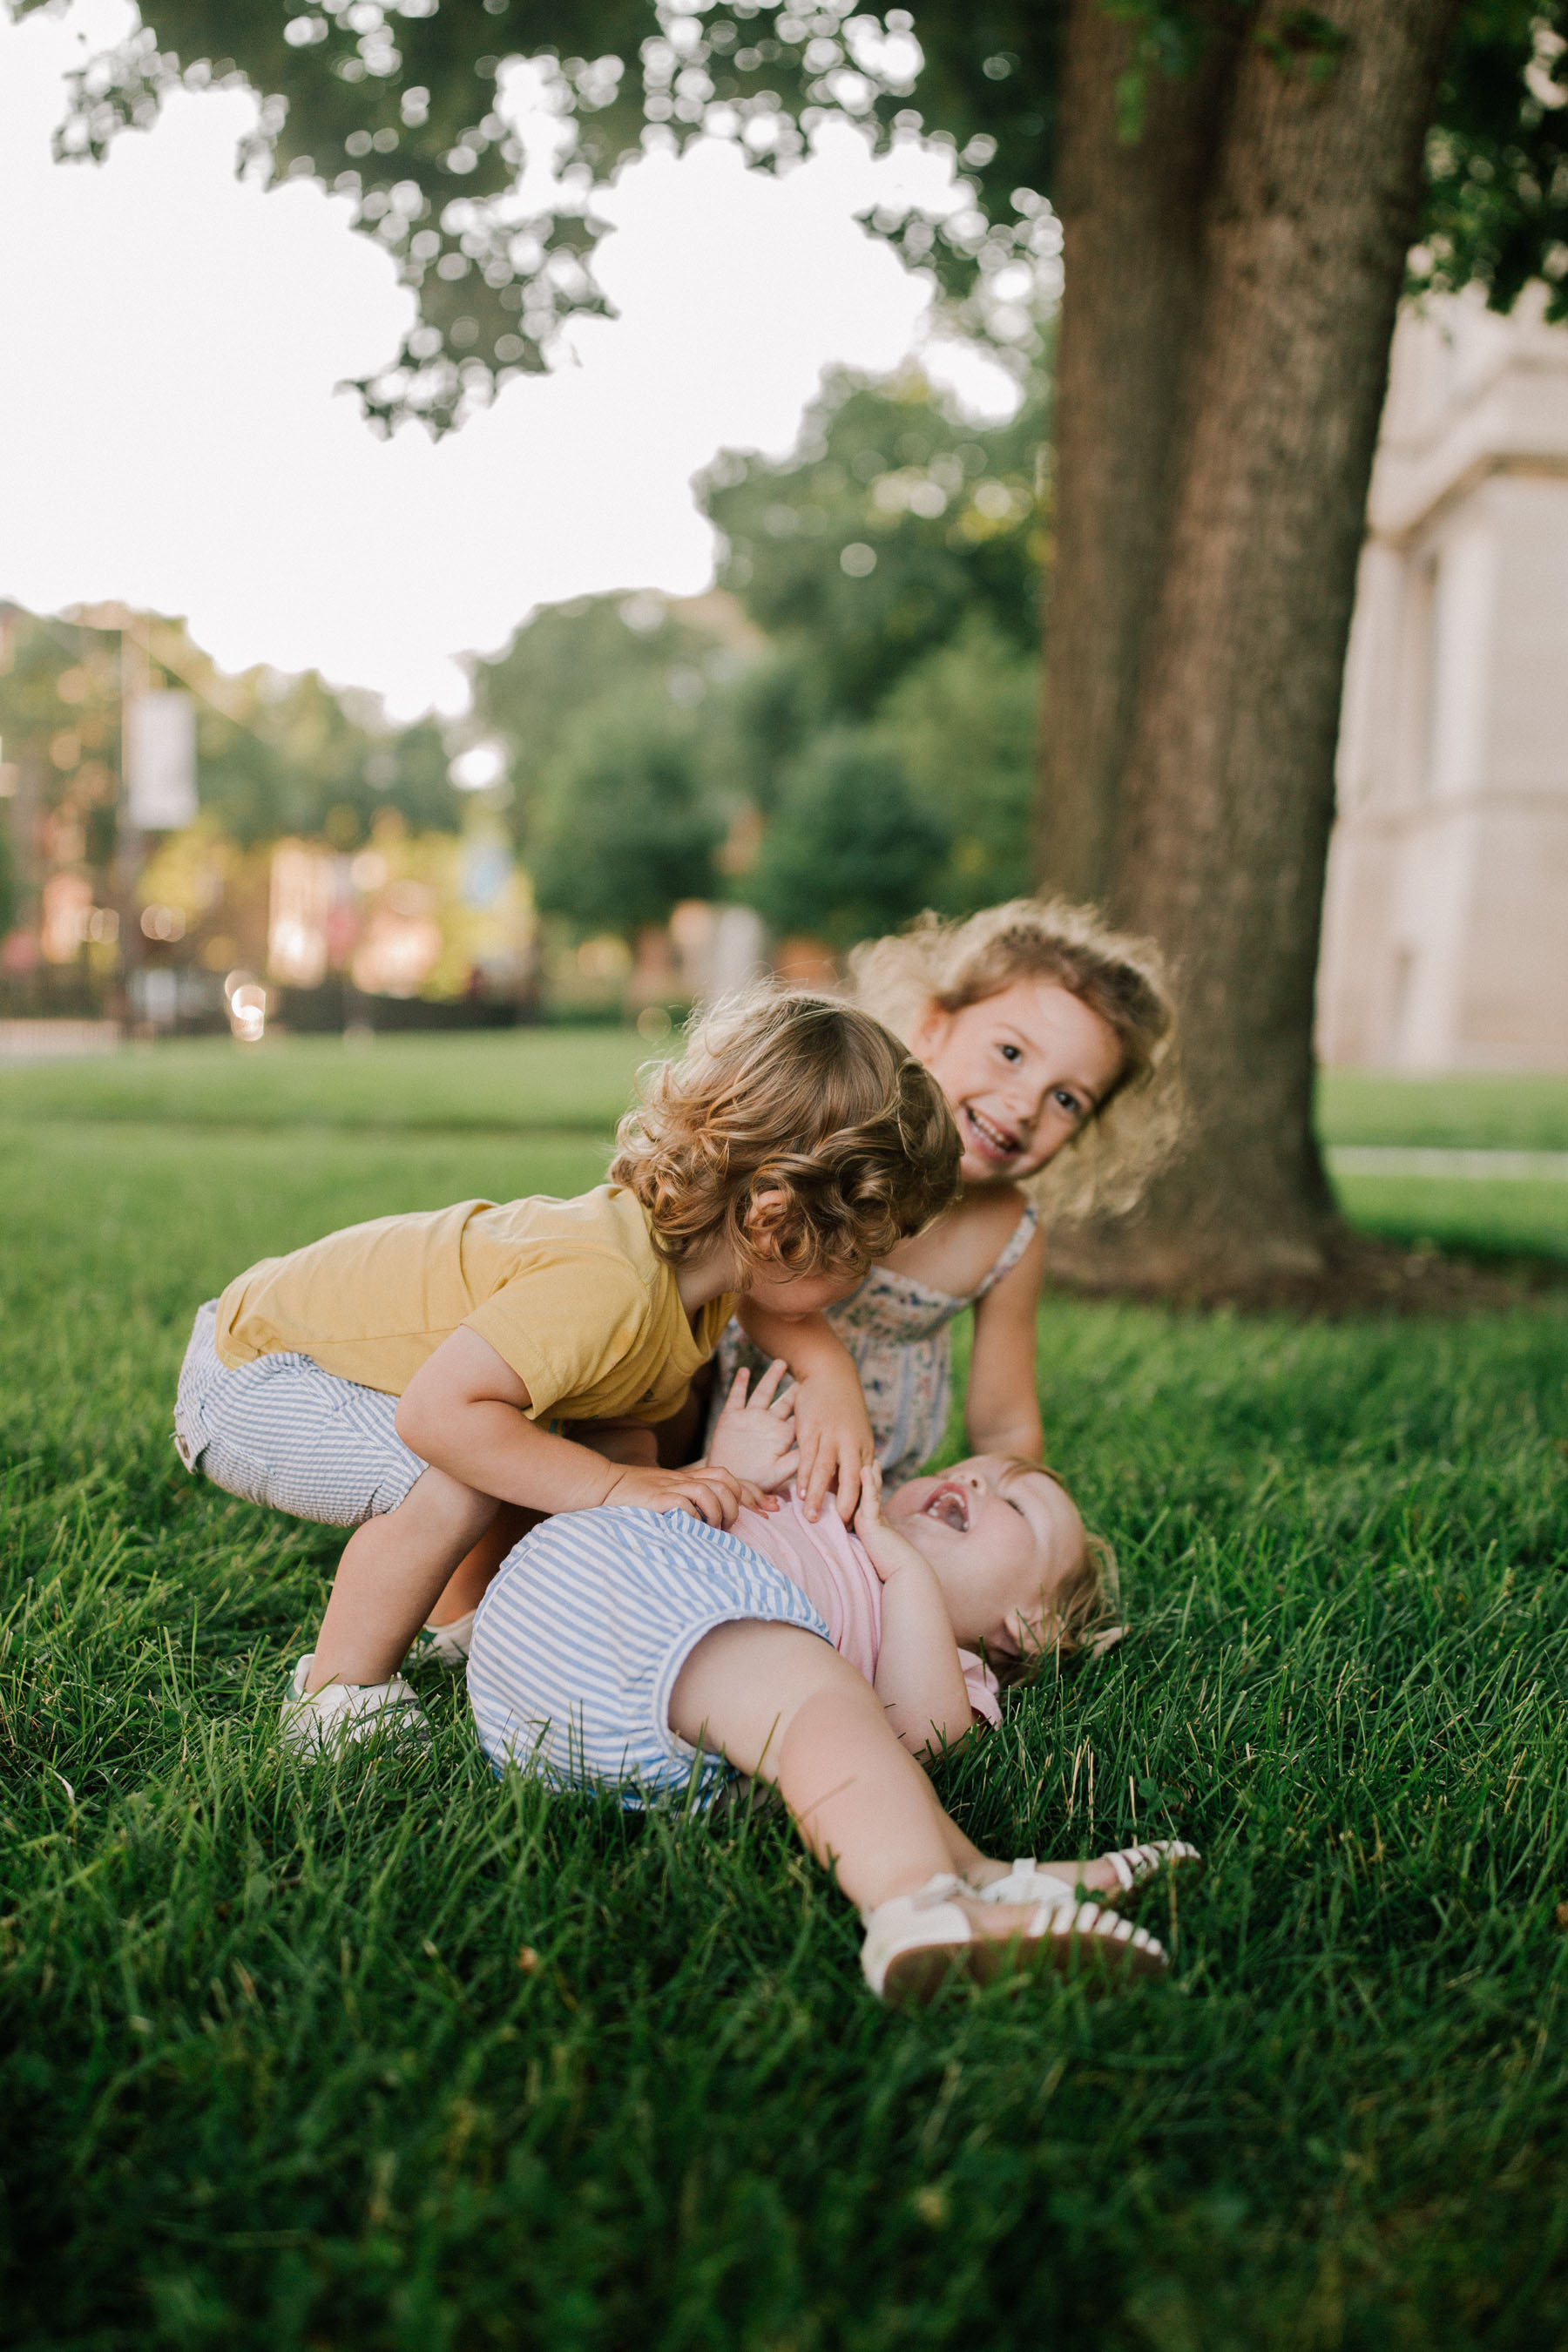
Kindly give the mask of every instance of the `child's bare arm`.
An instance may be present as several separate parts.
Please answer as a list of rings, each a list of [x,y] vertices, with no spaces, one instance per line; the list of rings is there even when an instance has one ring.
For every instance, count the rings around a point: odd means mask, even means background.
[[[795,1380],[795,1429],[800,1458],[797,1489],[805,1517],[815,1520],[830,1488],[836,1488],[840,1517],[848,1524],[858,1502],[863,1474],[875,1459],[875,1444],[858,1372],[848,1352],[822,1314],[789,1317],[765,1310],[743,1297],[736,1314],[748,1337],[769,1357],[782,1359]]]
[[[719,1526],[729,1526],[742,1502],[761,1501],[760,1490],[721,1468],[697,1465],[677,1470],[620,1465],[528,1420],[529,1391],[519,1375],[479,1333],[461,1326],[443,1341],[410,1382],[398,1405],[395,1427],[413,1451],[477,1492],[542,1512],[558,1513],[611,1503],[658,1511],[682,1510]]]
[[[973,1451],[1032,1461],[1042,1459],[1043,1440],[1037,1391],[1037,1318],[1044,1268],[1044,1238],[1037,1232],[1018,1262],[976,1306],[974,1337],[965,1409],[965,1422]]]
[[[864,1485],[855,1528],[882,1581],[881,1633],[875,1686],[900,1741],[916,1756],[952,1749],[973,1729],[974,1716],[942,1590],[933,1571],[918,1549],[880,1517],[880,1473],[873,1466]]]

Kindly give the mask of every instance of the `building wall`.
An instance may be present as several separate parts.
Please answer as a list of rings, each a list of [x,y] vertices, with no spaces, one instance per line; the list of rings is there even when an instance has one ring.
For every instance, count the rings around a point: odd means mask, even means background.
[[[1347,671],[1339,764],[1339,817],[1331,846],[1321,973],[1319,1045],[1324,1061],[1411,1070],[1475,1067],[1568,1067],[1568,328],[1543,326],[1538,299],[1501,320],[1468,298],[1401,320],[1373,482]]]

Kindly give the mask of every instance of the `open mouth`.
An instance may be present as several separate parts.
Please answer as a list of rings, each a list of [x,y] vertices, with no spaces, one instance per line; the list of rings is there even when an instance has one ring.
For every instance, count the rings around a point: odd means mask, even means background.
[[[1016,1139],[987,1118],[971,1106],[965,1105],[963,1116],[970,1134],[987,1156],[1005,1160],[1016,1156],[1021,1147]]]
[[[954,1486],[938,1487],[921,1509],[921,1515],[929,1517],[961,1533],[968,1533],[971,1522],[969,1495],[964,1489]]]

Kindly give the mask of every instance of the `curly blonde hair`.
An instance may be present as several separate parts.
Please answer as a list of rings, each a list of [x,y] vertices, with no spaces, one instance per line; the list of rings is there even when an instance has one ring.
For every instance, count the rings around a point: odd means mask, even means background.
[[[1022,1184],[1048,1223],[1123,1212],[1131,1207],[1174,1148],[1181,1124],[1180,1091],[1173,1062],[1174,1013],[1162,961],[1152,943],[1113,932],[1091,908],[1021,898],[953,922],[927,913],[903,933],[863,944],[848,959],[856,999],[900,1035],[907,1035],[929,1006],[952,1013],[1000,993],[1019,981],[1039,979],[1060,985],[1108,1024],[1121,1045],[1122,1063],[1117,1080],[1069,1143]]]
[[[658,1248],[670,1264],[721,1238],[742,1266],[767,1266],[794,1276],[862,1271],[938,1215],[958,1197],[961,1145],[942,1091],[921,1064],[878,1020],[840,1002],[768,985],[714,1007],[692,1022],[679,1059],[647,1066],[640,1075],[641,1100],[620,1123],[610,1180],[631,1190],[648,1213]]]

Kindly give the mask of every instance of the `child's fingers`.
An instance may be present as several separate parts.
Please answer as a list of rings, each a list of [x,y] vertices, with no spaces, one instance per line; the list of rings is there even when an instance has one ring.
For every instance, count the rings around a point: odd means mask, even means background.
[[[817,1438],[803,1438],[798,1448],[802,1468],[797,1483],[803,1514],[809,1522],[815,1522],[818,1517],[832,1469],[832,1455]]]
[[[745,1406],[750,1381],[750,1372],[747,1367],[742,1366],[735,1375],[723,1409],[725,1412],[741,1410]]]
[[[838,1511],[843,1523],[847,1526],[853,1519],[859,1502],[862,1487],[862,1464],[858,1452],[847,1447],[840,1450],[837,1465],[837,1488]]]
[[[722,1528],[730,1526],[740,1505],[740,1482],[731,1473],[713,1465],[705,1465],[683,1478],[677,1491],[689,1508],[711,1526]]]
[[[763,1409],[771,1405],[781,1381],[787,1370],[787,1366],[784,1359],[773,1359],[760,1379],[752,1400],[754,1408]]]

